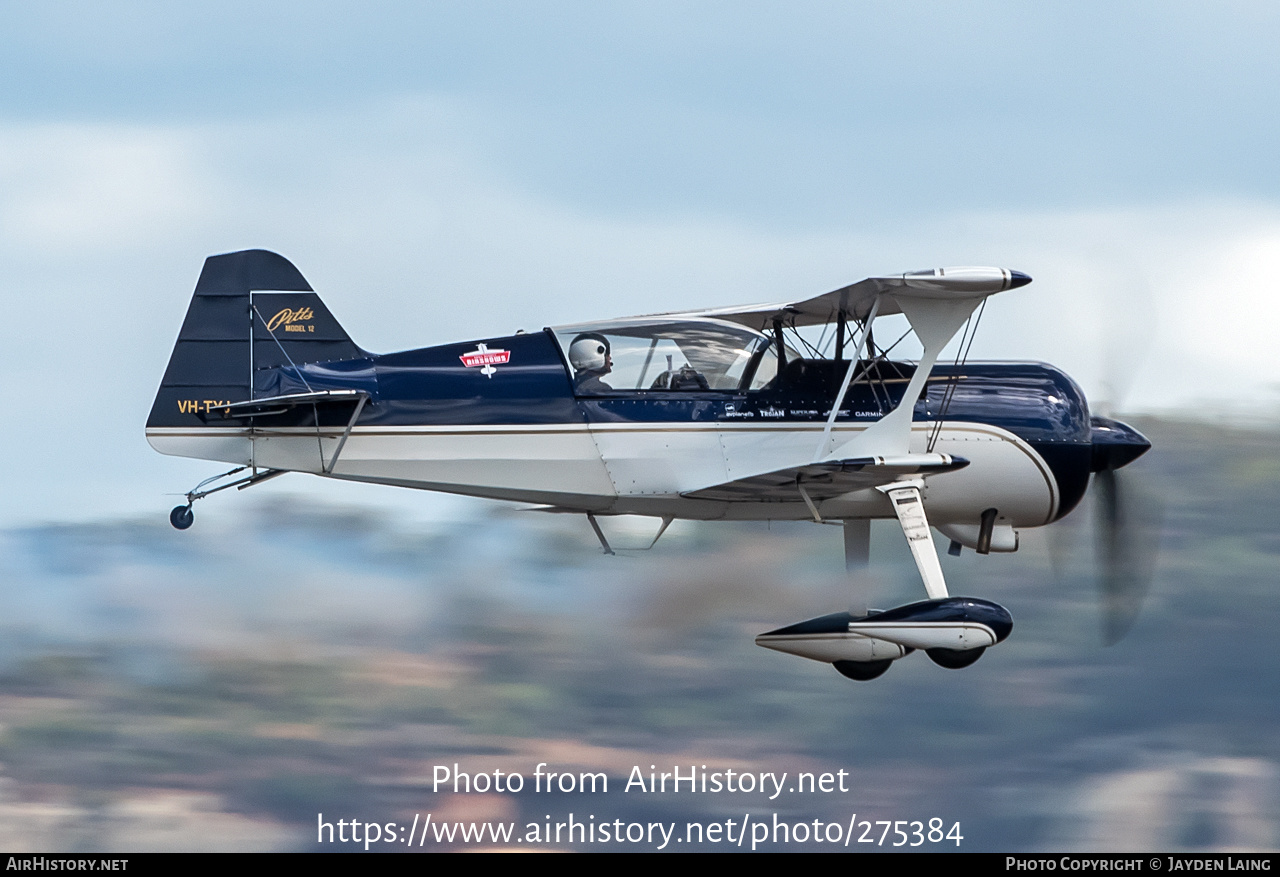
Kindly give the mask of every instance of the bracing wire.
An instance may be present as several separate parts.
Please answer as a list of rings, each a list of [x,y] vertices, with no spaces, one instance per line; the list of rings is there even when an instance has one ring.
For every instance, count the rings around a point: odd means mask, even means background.
[[[955,393],[961,374],[961,369],[966,362],[988,299],[984,298],[976,314],[966,321],[965,327],[957,353],[954,370],[946,386],[927,445],[927,452],[932,453],[939,438],[943,423]]]

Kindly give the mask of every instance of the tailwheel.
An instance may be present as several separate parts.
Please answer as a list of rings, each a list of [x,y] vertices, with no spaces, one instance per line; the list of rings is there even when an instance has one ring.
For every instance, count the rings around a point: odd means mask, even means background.
[[[845,677],[858,681],[869,681],[883,675],[889,668],[892,661],[888,659],[875,661],[851,661],[843,660],[832,662],[835,669]]]
[[[190,505],[178,506],[173,508],[170,514],[169,519],[173,527],[179,530],[185,530],[192,526],[194,515]]]
[[[971,665],[979,659],[985,651],[986,646],[967,650],[957,650],[945,648],[935,648],[927,649],[926,653],[930,659],[940,666],[949,669],[961,669]]]
[[[187,504],[174,507],[170,513],[169,519],[172,526],[179,530],[186,530],[192,526],[194,519],[192,504],[197,500],[232,487],[242,490],[285,473],[286,470],[256,469],[250,475],[213,487],[207,487],[213,483],[231,477],[243,471],[249,467],[241,466],[227,472],[207,478],[186,494]]]

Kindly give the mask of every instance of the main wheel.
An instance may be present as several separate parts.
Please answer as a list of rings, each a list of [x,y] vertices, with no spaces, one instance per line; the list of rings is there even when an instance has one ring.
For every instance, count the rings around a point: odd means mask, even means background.
[[[858,681],[868,681],[883,675],[889,668],[893,661],[885,660],[864,662],[854,661],[834,661],[833,665],[837,671],[846,677]]]
[[[961,669],[969,666],[976,662],[985,651],[986,646],[968,650],[956,650],[944,648],[927,649],[926,653],[935,663],[942,667],[950,669]]]
[[[194,519],[194,515],[190,505],[186,506],[177,506],[173,508],[169,516],[172,526],[179,530],[184,530],[190,528]]]

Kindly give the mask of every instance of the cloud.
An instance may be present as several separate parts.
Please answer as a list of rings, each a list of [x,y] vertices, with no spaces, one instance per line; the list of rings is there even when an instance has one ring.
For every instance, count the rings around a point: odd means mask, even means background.
[[[121,125],[38,124],[8,129],[0,136],[0,175],[6,194],[0,225],[6,247],[18,252],[58,253],[65,258],[135,246],[138,240],[162,235],[172,223],[189,223],[210,197],[196,168],[195,131]]]

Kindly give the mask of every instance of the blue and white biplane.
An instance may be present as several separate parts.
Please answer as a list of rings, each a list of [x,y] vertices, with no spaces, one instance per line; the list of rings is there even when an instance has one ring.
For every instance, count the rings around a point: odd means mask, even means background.
[[[950,551],[1011,552],[1018,548],[1018,531],[1059,521],[1081,501],[1092,475],[1105,479],[1114,505],[1114,473],[1151,447],[1136,429],[1093,415],[1079,387],[1064,372],[1043,363],[938,362],[942,350],[961,332],[963,350],[987,297],[1031,282],[1025,273],[997,268],[946,268],[875,277],[805,300],[625,318],[384,354],[370,354],[352,341],[292,263],[275,253],[253,249],[207,258],[147,423],[147,440],[160,453],[229,462],[238,468],[199,485],[170,516],[175,528],[191,526],[193,501],[228,487],[244,488],[289,472],[505,500],[586,516],[606,552],[613,553],[597,518],[615,515],[648,515],[660,521],[654,543],[673,520],[805,520],[842,524],[848,569],[856,583],[868,556],[871,519],[897,521],[918,567],[927,599],[888,610],[870,611],[859,593],[849,610],[761,634],[759,645],[832,664],[847,677],[870,680],[917,648],[944,667],[963,668],[1010,634],[1010,613],[990,600],[950,596],[930,528],[950,539]],[[916,362],[891,358],[872,333],[879,319],[903,314],[922,351]]]

